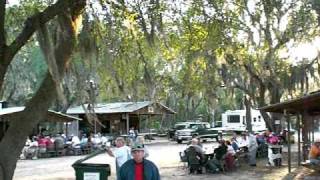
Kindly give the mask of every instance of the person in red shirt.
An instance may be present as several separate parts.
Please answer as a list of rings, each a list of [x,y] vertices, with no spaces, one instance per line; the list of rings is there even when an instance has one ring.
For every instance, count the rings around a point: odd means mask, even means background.
[[[152,162],[144,158],[144,146],[141,144],[136,144],[132,146],[131,152],[133,159],[129,160],[121,166],[120,171],[120,179],[117,180],[160,180],[160,177],[158,169],[156,165]]]

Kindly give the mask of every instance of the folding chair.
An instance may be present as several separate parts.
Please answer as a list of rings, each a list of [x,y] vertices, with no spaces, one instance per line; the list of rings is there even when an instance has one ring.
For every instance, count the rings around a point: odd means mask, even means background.
[[[190,173],[199,172],[197,173],[202,173],[202,165],[201,160],[202,158],[200,154],[196,151],[195,147],[190,146],[186,151],[187,159],[189,170]]]
[[[182,161],[183,165],[183,169],[186,169],[188,167],[187,164],[188,161],[187,156],[185,152],[179,152],[180,160],[181,163]]]

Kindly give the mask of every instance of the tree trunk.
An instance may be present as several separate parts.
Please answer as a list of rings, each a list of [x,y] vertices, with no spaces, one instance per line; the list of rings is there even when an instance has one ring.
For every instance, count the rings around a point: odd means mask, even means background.
[[[6,116],[10,122],[9,127],[6,132],[0,143],[0,180],[12,180],[18,158],[25,143],[27,136],[32,133],[33,128],[35,128],[40,121],[45,119],[47,115],[47,111],[56,98],[57,94],[56,87],[58,82],[54,81],[52,75],[48,71],[40,87],[30,101],[26,103],[26,107],[22,112],[10,114]],[[74,48],[75,36],[77,30],[75,25],[78,18],[85,6],[86,2],[85,0],[70,1],[69,6],[63,10],[58,19],[60,27],[59,39],[57,41],[55,52],[55,58],[62,77],[64,71],[66,66],[70,60]],[[21,40],[8,49],[10,51],[18,51],[17,46],[21,47],[28,41],[24,41]],[[27,34],[21,39],[30,38],[34,31],[31,33],[29,28]],[[55,17],[51,14],[51,19]],[[48,21],[47,19],[42,25]],[[13,54],[10,58],[14,58]],[[50,9],[55,12],[56,10]],[[57,1],[61,3],[63,1]],[[43,17],[44,19],[49,17]],[[50,13],[45,10],[45,12]],[[44,22],[41,21],[37,23]]]
[[[53,101],[56,97],[55,84],[48,72],[47,76],[44,80],[40,88],[37,93],[27,105],[24,111],[8,116],[8,119],[10,119],[10,125],[3,138],[0,143],[0,164],[2,172],[0,178],[2,180],[12,179],[18,158],[25,143],[27,136],[32,133],[33,128],[37,126],[38,123],[46,117],[48,109]]]
[[[265,121],[267,127],[270,131],[274,132],[275,130],[274,125],[273,127],[274,122],[268,114],[264,111],[260,110],[260,112],[262,116]]]
[[[252,120],[251,113],[251,106],[250,99],[247,98],[247,97],[243,97],[245,98],[244,101],[246,109],[246,129],[250,132],[252,132],[252,123],[251,118]]]

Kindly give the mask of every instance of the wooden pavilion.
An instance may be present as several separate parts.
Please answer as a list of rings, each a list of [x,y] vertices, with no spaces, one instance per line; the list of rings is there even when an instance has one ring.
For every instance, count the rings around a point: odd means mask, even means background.
[[[315,126],[320,122],[318,122],[320,115],[320,90],[315,92],[311,93],[302,97],[271,105],[259,108],[261,110],[266,112],[279,113],[283,114],[286,119],[288,132],[290,132],[291,117],[296,116],[297,123],[298,141],[298,164],[300,167],[302,159],[305,161],[308,157],[308,149],[313,142],[315,138],[314,134]],[[288,171],[291,172],[291,146],[289,142],[288,145]],[[288,143],[290,140],[290,133],[286,133],[288,134]],[[301,133],[302,135],[302,142],[301,139]],[[301,158],[301,151],[302,155],[303,158]],[[301,144],[302,146],[302,152],[301,149]]]
[[[41,122],[55,122],[63,124],[66,126],[65,129],[66,130],[65,134],[68,134],[68,124],[69,123],[76,121],[80,121],[83,119],[73,116],[69,115],[59,112],[51,110],[49,110],[48,109],[47,114],[46,118]],[[10,123],[9,120],[8,116],[11,114],[17,113],[23,111],[25,107],[8,107],[6,108],[0,108],[0,139],[2,138]],[[41,131],[38,124],[38,129],[37,127],[34,131],[34,133],[38,133]]]
[[[90,106],[87,104],[67,109],[67,114],[75,115],[85,120],[78,126],[82,129],[90,127],[95,129],[90,131],[112,134],[118,134],[120,135],[129,133],[129,127],[134,127],[140,132],[144,130],[144,126],[142,124],[146,125],[150,122],[150,118],[156,116],[161,116],[161,118],[172,118],[171,114],[172,116],[176,112],[159,102],[145,101],[141,102],[121,102],[98,104],[94,105],[94,109],[90,111]],[[101,122],[97,124],[95,120],[94,125],[90,124],[87,117],[87,112],[92,113],[92,112],[98,117],[96,118]]]

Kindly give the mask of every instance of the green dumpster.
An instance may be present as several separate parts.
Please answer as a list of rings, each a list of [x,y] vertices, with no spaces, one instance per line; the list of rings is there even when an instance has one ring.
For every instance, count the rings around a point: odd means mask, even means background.
[[[100,164],[86,163],[82,163],[85,161],[95,156],[104,152],[106,152],[103,150],[99,150],[91,154],[86,157],[79,160],[75,162],[72,166],[74,168],[76,177],[76,180],[107,180],[111,173],[110,166],[109,164]]]

